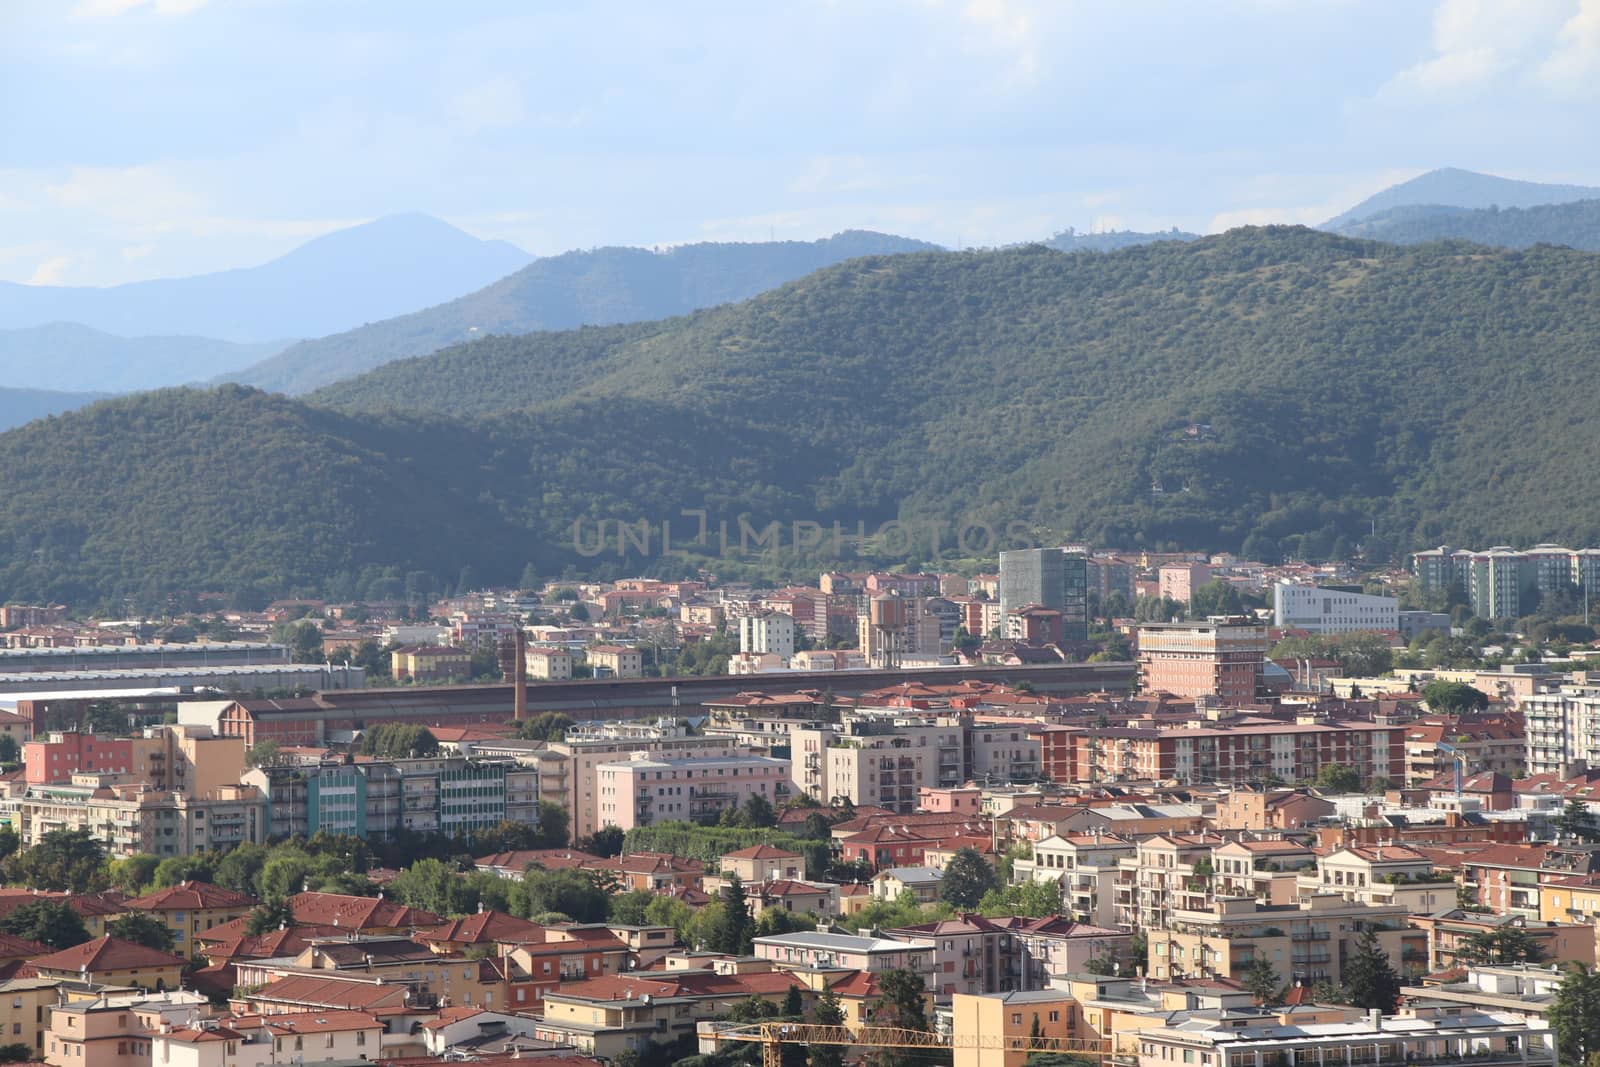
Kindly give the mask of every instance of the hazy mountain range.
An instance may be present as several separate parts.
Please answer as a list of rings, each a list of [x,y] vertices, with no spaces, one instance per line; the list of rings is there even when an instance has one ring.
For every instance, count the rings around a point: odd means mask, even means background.
[[[698,244],[664,250],[604,248],[535,259],[505,242],[480,240],[434,218],[401,214],[326,235],[264,265],[213,274],[95,289],[0,284],[0,386],[98,394],[204,381],[236,381],[293,393],[307,392],[384,364],[489,335],[649,321],[740,300],[856,256],[936,250],[934,244],[890,235],[851,230],[819,241]],[[1445,168],[1420,176],[1369,198],[1325,225],[1339,233],[1402,243],[1454,238],[1514,248],[1541,242],[1600,249],[1600,189],[1517,181]],[[1065,252],[1107,252],[1155,241],[1193,241],[1197,235],[1180,231],[1085,233],[1068,230],[1042,242]]]

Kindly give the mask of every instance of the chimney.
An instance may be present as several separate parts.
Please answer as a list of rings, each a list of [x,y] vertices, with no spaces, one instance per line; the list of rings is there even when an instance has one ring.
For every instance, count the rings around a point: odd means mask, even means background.
[[[529,716],[527,701],[526,634],[520,624],[515,631],[514,644],[513,687],[514,719],[519,722],[527,720]]]
[[[1375,1031],[1381,1031],[1381,1023],[1382,1013],[1380,1009],[1374,1008],[1367,1011],[1367,1021],[1369,1026]]]

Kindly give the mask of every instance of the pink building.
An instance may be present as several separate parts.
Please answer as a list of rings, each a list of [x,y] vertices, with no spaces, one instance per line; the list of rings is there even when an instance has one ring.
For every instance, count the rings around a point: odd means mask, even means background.
[[[69,731],[52,733],[23,745],[25,780],[30,785],[67,782],[74,773],[130,773],[133,768],[132,741]]]
[[[944,788],[922,787],[919,792],[918,810],[925,812],[944,812],[975,815],[979,814],[983,791],[977,787],[948,787]]]
[[[1159,569],[1159,595],[1187,604],[1192,598],[1194,591],[1211,581],[1213,572],[1209,565],[1202,563],[1176,563],[1163,565]]]
[[[760,756],[738,755],[722,757],[658,759],[637,751],[628,759],[596,764],[597,819],[601,826],[613,825],[625,830],[662,821],[715,822],[726,809],[742,806],[750,797],[760,795],[776,808],[790,796],[790,760]]]

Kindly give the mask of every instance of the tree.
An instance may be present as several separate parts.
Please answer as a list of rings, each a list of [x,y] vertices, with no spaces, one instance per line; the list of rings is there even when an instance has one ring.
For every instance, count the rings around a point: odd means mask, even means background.
[[[811,1022],[819,1025],[836,1026],[845,1023],[845,1014],[838,995],[830,989],[824,991],[817,999],[811,1013]],[[811,1045],[809,1051],[809,1067],[842,1067],[845,1050],[843,1046]]]
[[[260,895],[259,879],[260,873],[269,856],[269,851],[266,846],[248,842],[236,846],[222,857],[216,864],[213,874],[214,883],[238,892],[253,895]]]
[[[574,725],[575,720],[569,716],[558,712],[543,712],[536,716],[517,723],[515,729],[515,736],[520,739],[529,740],[558,741],[563,739],[568,728]]]
[[[166,923],[156,916],[145,912],[132,912],[121,916],[105,925],[107,935],[165,952],[171,952],[174,944],[173,935]]]
[[[139,895],[145,887],[151,885],[160,860],[157,856],[146,854],[137,854],[113,861],[110,865],[108,875],[111,884],[129,895]]]
[[[1192,617],[1199,619],[1221,615],[1237,615],[1245,609],[1238,589],[1232,584],[1220,579],[1215,579],[1194,590],[1191,595],[1190,610]]]
[[[0,735],[0,763],[14,763],[19,760],[21,752],[16,739],[9,734]]]
[[[1147,967],[1149,946],[1147,933],[1142,929],[1135,929],[1130,939],[1130,953],[1135,969]]]
[[[811,811],[806,814],[803,832],[803,836],[814,840],[825,841],[831,839],[831,825],[825,815],[820,811]]]
[[[1585,802],[1577,798],[1572,798],[1565,806],[1557,821],[1557,828],[1562,835],[1587,841],[1595,839],[1600,833],[1597,829],[1593,814]]]
[[[1281,984],[1279,977],[1270,960],[1264,956],[1256,955],[1247,962],[1240,976],[1241,981],[1245,988],[1253,994],[1259,1003],[1266,1005],[1276,1003]]]
[[[252,910],[249,914],[245,931],[253,937],[294,924],[294,917],[289,902],[281,897],[263,903]]]
[[[580,841],[578,846],[581,850],[603,858],[610,858],[620,855],[624,846],[625,834],[621,828],[607,825]]]
[[[637,890],[613,895],[608,904],[610,922],[618,924],[635,926],[647,924],[647,910],[656,895],[646,890]]]
[[[775,826],[777,822],[777,816],[770,802],[762,795],[753,793],[748,798],[744,806],[744,813],[750,826],[757,828],[769,828]]]
[[[248,748],[245,759],[248,765],[253,768],[269,767],[277,764],[281,757],[281,746],[276,740],[269,738],[264,738]]]
[[[92,940],[82,920],[69,905],[52,899],[42,898],[26,902],[0,921],[0,931],[40,943],[53,950],[63,950]]]
[[[925,1000],[926,988],[924,980],[920,975],[903,969],[892,969],[879,973],[880,1000],[874,1024],[921,1031],[932,1030],[927,1017]],[[884,1049],[873,1058],[880,1067],[909,1067],[913,1064],[924,1065],[934,1062],[949,1063],[948,1053],[942,1057],[920,1050]]]
[[[1351,1004],[1366,1009],[1378,1009],[1385,1013],[1393,1013],[1400,994],[1401,980],[1374,930],[1368,929],[1357,940],[1354,953],[1347,962],[1343,972],[1344,986]]]
[[[406,904],[442,915],[462,915],[477,907],[477,895],[454,868],[437,859],[427,858],[419,860],[400,872],[390,885],[389,890],[396,899]]]
[[[1502,965],[1521,963],[1537,964],[1544,960],[1544,949],[1525,928],[1507,925],[1486,931],[1474,932],[1463,939],[1458,946],[1456,957],[1459,963]]]
[[[152,884],[159,889],[175,886],[188,881],[211,882],[214,872],[213,862],[210,857],[203,853],[197,853],[191,856],[171,857],[160,860],[152,875]]]
[[[389,759],[424,758],[436,755],[439,751],[439,743],[430,730],[420,725],[384,721],[364,732],[359,749],[363,754],[374,755]]]
[[[722,893],[720,908],[708,922],[705,931],[705,948],[710,951],[734,955],[748,955],[752,949],[751,942],[754,935],[754,921],[751,917],[747,897],[741,880],[737,876],[730,878]]]
[[[101,843],[86,830],[57,830],[45,834],[34,848],[18,852],[5,860],[3,871],[7,882],[43,890],[79,893],[96,891],[105,887],[109,882]]]
[[[0,862],[17,852],[20,847],[20,838],[16,831],[8,825],[0,826]]]
[[[1317,788],[1326,792],[1337,793],[1352,793],[1360,791],[1362,784],[1360,774],[1354,768],[1341,764],[1334,763],[1323,766],[1319,771],[1315,781]]]
[[[998,886],[998,878],[994,870],[977,850],[970,847],[963,847],[956,852],[946,866],[939,884],[939,898],[960,910],[970,910],[978,907],[985,894]]]
[[[791,985],[784,998],[779,1014],[784,1017],[799,1020],[803,1014],[803,1002],[798,986]]]
[[[1559,1063],[1576,1065],[1588,1063],[1590,1057],[1600,1052],[1600,972],[1595,972],[1583,963],[1572,961],[1567,964],[1567,972],[1558,986],[1547,1014],[1548,1022],[1555,1036]]]
[[[574,869],[551,871],[531,866],[524,874],[522,885],[526,895],[526,917],[552,912],[559,912],[578,922],[601,922],[606,919],[608,907],[608,894],[598,888],[585,871]]]
[[[537,848],[558,848],[566,846],[569,841],[569,815],[565,808],[555,802],[542,800],[538,804],[538,815],[539,823]]]
[[[1430,711],[1445,714],[1461,714],[1465,712],[1486,710],[1489,704],[1489,698],[1485,693],[1465,683],[1447,681],[1440,679],[1428,683],[1422,690],[1423,698]]]

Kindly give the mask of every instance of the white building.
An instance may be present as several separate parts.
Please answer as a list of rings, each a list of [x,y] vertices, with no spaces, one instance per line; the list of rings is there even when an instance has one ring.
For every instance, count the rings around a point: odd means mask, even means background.
[[[770,654],[780,656],[786,661],[795,654],[795,623],[792,616],[776,611],[765,611],[739,617],[740,653]]]
[[[1600,687],[1568,685],[1554,692],[1532,694],[1521,699],[1520,707],[1525,716],[1528,745],[1526,767],[1528,775],[1547,773],[1566,774],[1565,768],[1580,759],[1595,767],[1600,757]]]
[[[1274,626],[1304,630],[1320,634],[1333,634],[1363,631],[1397,631],[1399,627],[1398,601],[1393,598],[1363,594],[1303,584],[1280,582],[1274,586]]]

